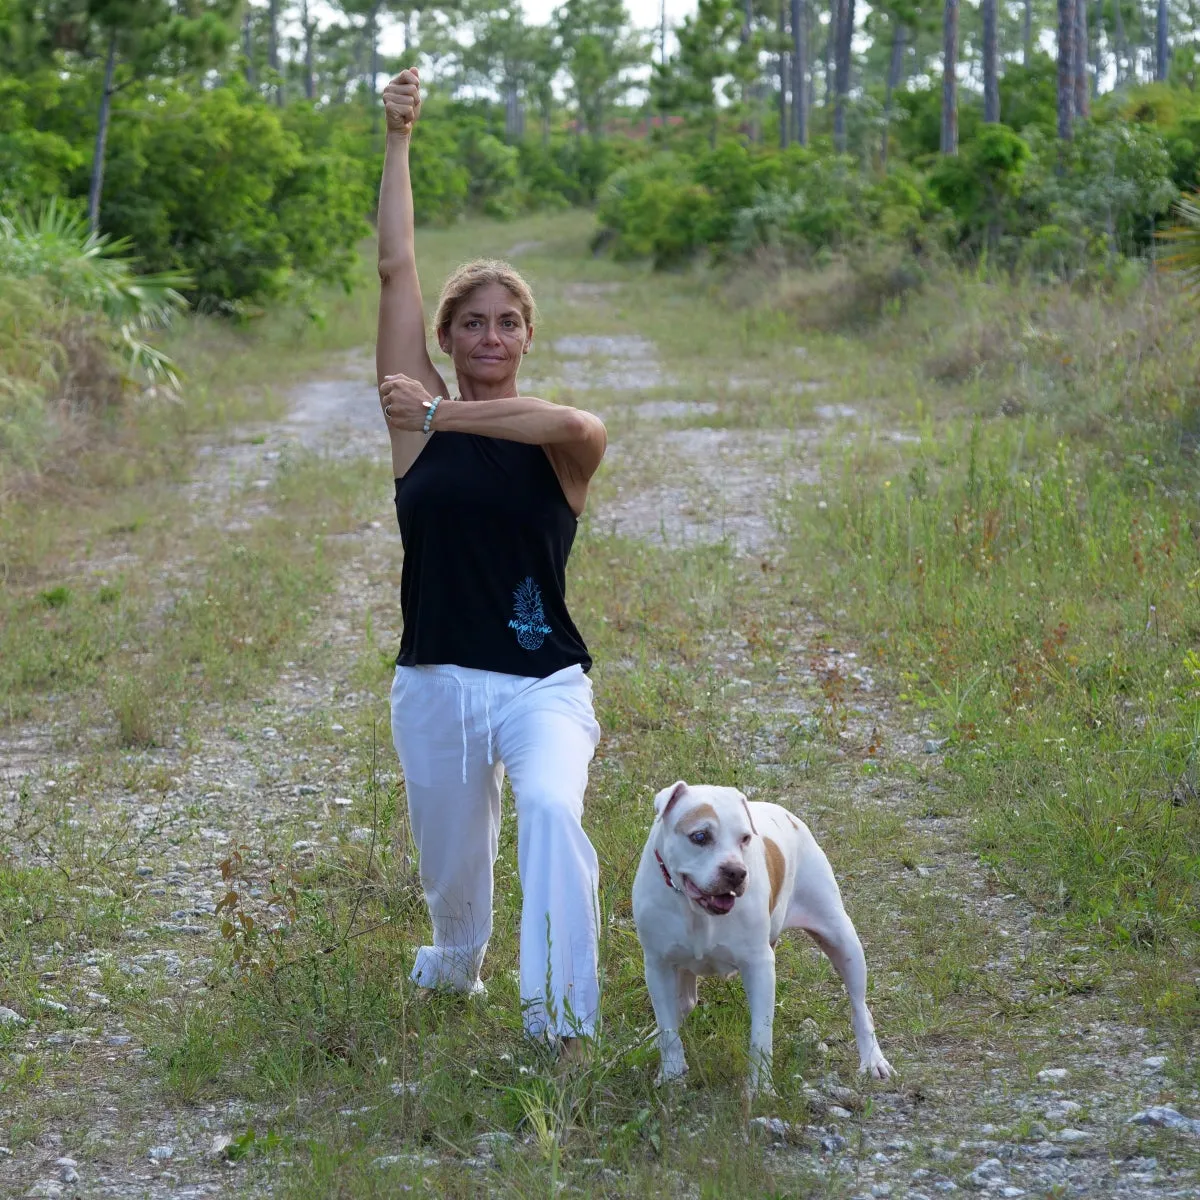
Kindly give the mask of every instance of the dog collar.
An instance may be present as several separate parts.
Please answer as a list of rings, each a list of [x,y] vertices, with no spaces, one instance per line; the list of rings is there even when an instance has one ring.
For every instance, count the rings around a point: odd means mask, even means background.
[[[675,885],[660,853],[656,849],[655,856],[663,876],[665,883],[673,890],[678,891],[682,890]]]

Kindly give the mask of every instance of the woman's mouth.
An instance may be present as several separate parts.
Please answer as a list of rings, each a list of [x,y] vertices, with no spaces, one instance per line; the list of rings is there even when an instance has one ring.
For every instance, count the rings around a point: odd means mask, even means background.
[[[685,873],[681,877],[685,894],[706,911],[713,915],[724,915],[732,911],[737,897],[737,893],[730,891],[723,893],[708,893],[699,888]]]

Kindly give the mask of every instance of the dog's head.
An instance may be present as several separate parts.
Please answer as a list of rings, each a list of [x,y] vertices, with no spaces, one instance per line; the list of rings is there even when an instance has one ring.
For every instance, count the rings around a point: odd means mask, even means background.
[[[724,915],[732,911],[736,901],[745,892],[747,873],[745,853],[756,833],[745,796],[735,788],[703,785],[692,786],[680,781],[660,792],[655,798],[656,813],[662,825],[659,852],[672,879],[690,901],[711,915]]]

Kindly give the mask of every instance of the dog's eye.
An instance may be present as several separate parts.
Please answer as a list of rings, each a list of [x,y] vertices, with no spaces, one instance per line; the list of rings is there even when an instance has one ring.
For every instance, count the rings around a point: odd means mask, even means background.
[[[751,841],[751,834],[745,834],[741,839],[741,845],[744,846],[748,845]]]
[[[709,835],[707,831],[703,830],[699,830],[690,834],[690,840],[697,845],[703,845],[707,843],[709,839]]]

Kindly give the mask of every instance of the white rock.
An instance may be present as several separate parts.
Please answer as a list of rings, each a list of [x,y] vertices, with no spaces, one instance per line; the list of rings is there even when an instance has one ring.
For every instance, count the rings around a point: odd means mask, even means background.
[[[1044,1109],[1044,1116],[1049,1120],[1062,1120],[1080,1111],[1082,1106],[1074,1101],[1062,1100],[1049,1105]]]
[[[1026,1195],[1024,1190],[1018,1187],[1009,1185],[1001,1189],[999,1194],[1003,1197],[1014,1199]]]
[[[1200,1119],[1190,1118],[1180,1113],[1171,1106],[1152,1106],[1130,1117],[1129,1123],[1144,1125],[1152,1125],[1200,1136]]]
[[[1089,1132],[1069,1127],[1061,1130],[1053,1135],[1055,1141],[1065,1143],[1076,1143],[1089,1140],[1092,1136]]]
[[[19,1014],[10,1008],[4,1006],[0,1006],[0,1025],[13,1024],[24,1024],[27,1022]]]
[[[848,1120],[853,1118],[853,1114],[848,1110],[838,1105],[830,1105],[827,1110],[828,1115],[843,1120]]]
[[[406,1154],[386,1155],[375,1158],[372,1164],[377,1168],[384,1168],[401,1164],[421,1168],[428,1168],[440,1166],[440,1160],[430,1156],[411,1153]]]
[[[66,1004],[43,997],[36,1000],[39,1006],[51,1011],[63,1013],[69,1012],[69,1008]]]
[[[314,848],[315,843],[309,840],[298,840],[292,843],[292,850],[298,852],[310,851]]]
[[[751,1131],[767,1136],[774,1140],[779,1141],[785,1140],[793,1130],[790,1123],[776,1117],[755,1117],[749,1123]]]
[[[173,1158],[173,1147],[169,1145],[161,1145],[153,1147],[147,1152],[147,1156],[153,1161],[164,1161]]]
[[[228,1148],[232,1143],[233,1139],[231,1135],[227,1134],[219,1134],[213,1136],[209,1150],[209,1154],[218,1157],[224,1156]]]
[[[348,807],[352,805],[352,799],[347,797],[335,797],[332,802],[335,805],[344,807]]]
[[[1047,1141],[1042,1141],[1035,1145],[1027,1148],[1027,1153],[1029,1157],[1045,1161],[1065,1157],[1066,1152],[1061,1146],[1057,1146]]]
[[[479,1135],[476,1139],[476,1146],[484,1152],[495,1153],[499,1148],[509,1146],[515,1143],[515,1136],[505,1131],[492,1131]]]
[[[1148,1057],[1142,1060],[1142,1065],[1152,1071],[1159,1071],[1163,1069],[1167,1062],[1167,1057],[1162,1055],[1157,1055]]]
[[[967,1176],[966,1181],[971,1187],[981,1190],[985,1190],[991,1187],[993,1183],[1002,1177],[1005,1172],[1004,1164],[997,1158],[988,1158],[981,1163]]]
[[[391,1092],[394,1096],[407,1095],[416,1095],[419,1090],[419,1086],[416,1082],[410,1081],[393,1081],[388,1085]]]
[[[1056,1082],[1065,1079],[1069,1073],[1067,1069],[1063,1068],[1047,1068],[1037,1073],[1036,1079],[1040,1082]]]
[[[55,1198],[64,1196],[63,1189],[60,1183],[54,1180],[39,1180],[33,1184],[25,1195],[29,1197],[46,1198]]]

